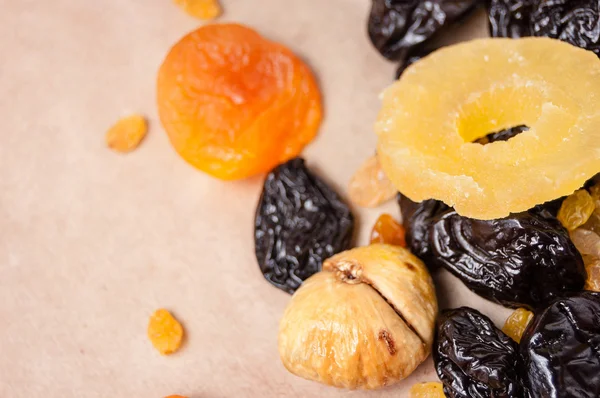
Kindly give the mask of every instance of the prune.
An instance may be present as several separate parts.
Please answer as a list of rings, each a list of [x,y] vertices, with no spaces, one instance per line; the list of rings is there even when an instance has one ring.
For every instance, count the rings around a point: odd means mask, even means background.
[[[523,369],[523,383],[526,398],[555,398],[564,397],[591,398],[600,396],[600,294],[592,292],[581,292],[570,297],[558,299],[545,309],[535,315],[533,320],[526,330],[522,338],[519,350]]]
[[[398,201],[402,216],[403,225],[405,229],[405,237],[407,245],[413,254],[420,258],[430,270],[434,270],[438,268],[439,264],[435,259],[431,251],[429,233],[431,226],[438,215],[443,214],[452,209],[440,201],[431,199],[418,203],[414,202],[399,192]]]
[[[398,67],[396,71],[395,77],[396,81],[408,67],[422,58],[428,55],[437,49],[426,49],[418,48],[413,51],[407,55],[406,59],[401,62]]]
[[[529,127],[522,125],[518,126],[496,132],[490,133],[485,136],[474,141],[476,143],[484,145],[498,141],[506,141],[525,131],[529,130]]]
[[[531,23],[534,36],[544,36],[558,39],[593,52],[597,55],[600,55],[600,39],[599,4],[598,0],[538,0],[534,9],[531,15]]]
[[[295,158],[275,168],[267,175],[261,197],[258,204],[255,221],[255,251],[259,266],[265,278],[275,286],[289,293],[293,293],[304,280],[320,270],[324,260],[339,252],[349,248],[353,232],[354,218],[349,208],[332,189],[308,170],[303,159]]]
[[[466,307],[446,311],[440,315],[433,348],[433,357],[437,374],[444,385],[444,392],[447,397],[456,398],[512,398],[520,395],[520,387],[517,344],[494,325],[490,319],[476,310]]]
[[[488,0],[488,10],[490,31],[491,37],[505,37],[516,38],[528,36],[542,36],[558,39],[593,52],[600,56],[600,25],[599,20],[600,12],[598,0]]]
[[[477,6],[481,0],[373,0],[368,23],[368,33],[372,43],[383,56],[391,60],[402,60],[411,49],[423,43],[443,28],[462,18]]]
[[[469,289],[486,298],[510,307],[536,308],[568,292],[582,289],[586,279],[586,273],[581,256],[571,241],[568,233],[556,219],[547,218],[533,211],[518,213],[505,218],[485,221],[467,218],[459,215],[452,209],[436,217],[429,231],[429,242],[432,261],[442,265],[460,279]]]
[[[488,12],[490,33],[492,37],[498,37],[519,38],[533,35],[532,28],[530,22],[530,17],[534,7],[534,0],[488,0]]]

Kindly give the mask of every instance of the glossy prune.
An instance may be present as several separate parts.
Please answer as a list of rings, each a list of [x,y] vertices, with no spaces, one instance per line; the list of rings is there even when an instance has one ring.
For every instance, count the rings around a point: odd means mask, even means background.
[[[431,251],[429,235],[430,228],[437,216],[443,214],[452,209],[440,201],[431,199],[418,203],[414,202],[399,192],[397,198],[401,212],[403,225],[405,229],[405,239],[408,247],[412,253],[421,259],[430,270],[434,270],[439,267],[439,263],[435,261],[434,256]]]
[[[520,125],[511,128],[502,130],[497,132],[491,133],[474,141],[476,143],[484,145],[498,141],[506,141],[525,131],[529,130],[529,127],[524,125]]]
[[[597,0],[488,0],[488,10],[490,33],[492,37],[502,37],[517,38],[529,36],[548,37],[558,39],[593,52],[600,57],[600,6]]]
[[[255,251],[259,266],[265,278],[275,286],[289,293],[293,293],[303,281],[321,269],[323,260],[350,247],[354,223],[354,218],[349,208],[341,199],[336,192],[308,170],[303,159],[296,158],[278,166],[267,175],[262,194],[257,207],[255,222]]]
[[[554,301],[550,306],[535,315],[522,337],[519,350],[523,369],[522,379],[526,397],[531,398],[591,398],[600,396],[600,294],[586,291]]]
[[[531,14],[531,24],[534,36],[544,36],[558,39],[587,50],[592,51],[597,55],[600,55],[600,25],[599,21],[600,15],[599,4],[598,0],[538,0]]]
[[[411,49],[423,43],[443,28],[462,18],[469,12],[475,8],[481,0],[373,0],[368,23],[368,33],[372,43],[383,56],[391,60],[403,60]]]
[[[532,28],[530,22],[530,17],[534,7],[534,0],[488,0],[488,12],[490,33],[492,37],[498,37],[517,38],[531,36],[533,35]]]
[[[447,397],[454,398],[511,398],[520,396],[520,388],[518,358],[518,345],[495,326],[490,319],[476,310],[466,307],[445,311],[439,316],[437,329],[432,353],[437,374],[444,385],[444,392]]]
[[[522,212],[502,219],[488,220],[479,220],[467,218],[459,215],[452,209],[436,217],[429,231],[429,240],[432,262],[442,265],[460,279],[469,289],[486,298],[510,307],[524,307],[534,309],[546,304],[553,299],[583,288],[586,278],[586,273],[582,258],[570,239],[568,233],[556,219],[545,217],[534,211]]]

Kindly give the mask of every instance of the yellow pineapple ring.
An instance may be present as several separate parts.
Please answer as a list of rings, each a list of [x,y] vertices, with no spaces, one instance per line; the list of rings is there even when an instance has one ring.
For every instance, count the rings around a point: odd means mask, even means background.
[[[600,61],[595,54],[557,40],[545,38],[481,39],[442,48],[408,68],[401,78],[384,91],[382,107],[375,128],[378,135],[378,153],[383,169],[398,189],[414,201],[434,198],[454,207],[460,215],[481,219],[500,218],[573,192],[600,170]],[[482,145],[471,142],[489,133],[523,124],[531,128],[508,141]]]

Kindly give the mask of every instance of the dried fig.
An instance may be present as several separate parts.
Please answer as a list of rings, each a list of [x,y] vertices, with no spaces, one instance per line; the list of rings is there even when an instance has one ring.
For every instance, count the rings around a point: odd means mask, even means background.
[[[427,270],[421,261],[404,248],[383,244],[374,244],[339,253],[324,262],[322,271],[307,279],[293,296],[281,320],[279,331],[279,352],[284,366],[291,372],[301,377],[337,387],[348,388],[376,389],[396,382],[408,376],[429,355],[433,338],[435,317],[438,309],[433,283]]]

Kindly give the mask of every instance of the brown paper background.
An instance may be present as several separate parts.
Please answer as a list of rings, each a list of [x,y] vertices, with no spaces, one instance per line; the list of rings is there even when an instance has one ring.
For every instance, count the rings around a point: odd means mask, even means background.
[[[277,324],[290,296],[265,283],[254,258],[252,233],[254,212],[263,177],[230,183],[219,182],[191,168],[174,153],[159,123],[154,104],[154,82],[157,68],[168,48],[183,34],[201,25],[167,0],[53,0],[0,0],[0,283],[0,397],[86,398],[159,397],[177,393],[192,397],[403,397],[414,382],[436,379],[430,359],[405,382],[378,392],[347,392],[309,382],[289,374],[280,363],[276,347]],[[222,0],[226,10],[222,21],[238,21],[256,28],[266,36],[285,43],[310,63],[321,82],[326,116],[318,137],[304,152],[307,162],[342,193],[354,169],[374,151],[375,137],[371,130],[379,106],[378,93],[391,81],[395,66],[383,60],[369,44],[365,31],[369,0]],[[184,323],[188,336],[182,351],[170,357],[158,356],[146,338],[147,317],[158,307],[167,307]],[[150,132],[138,151],[122,156],[105,149],[104,131],[121,116],[137,111],[149,116]],[[440,298],[446,305],[469,304],[481,309],[501,324],[509,311],[477,298],[446,273],[439,274]],[[378,210],[355,209],[359,229],[357,244],[365,244],[372,223],[383,210],[398,214],[395,203]],[[482,14],[467,27],[446,36],[444,41],[485,35],[486,25]]]

